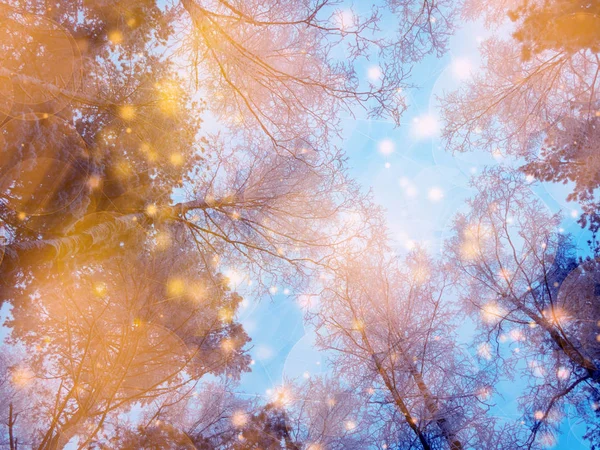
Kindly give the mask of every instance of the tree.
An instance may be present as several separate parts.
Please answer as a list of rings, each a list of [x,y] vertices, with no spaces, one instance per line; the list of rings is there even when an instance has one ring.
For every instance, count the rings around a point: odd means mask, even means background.
[[[309,378],[300,383],[286,383],[278,392],[280,406],[285,409],[289,418],[289,422],[293,439],[304,444],[307,450],[319,450],[328,449],[335,450],[379,447],[381,442],[374,430],[376,420],[369,416],[369,409],[364,395],[360,390],[360,386],[352,386],[344,379],[329,374],[325,376],[316,376],[308,374]]]
[[[446,448],[454,450],[466,448],[514,448],[520,436],[508,434],[514,424],[495,424],[495,420],[486,413],[490,407],[489,399],[493,391],[493,372],[475,366],[464,349],[456,343],[456,316],[449,299],[452,280],[451,271],[431,259],[421,250],[415,250],[402,260],[396,257],[385,242],[386,233],[382,227],[375,227],[369,240],[362,242],[355,258],[346,258],[325,286],[320,298],[320,306],[313,316],[319,335],[318,346],[332,352],[335,373],[363,392],[372,404],[378,405],[374,426],[381,422],[381,439],[388,448]]]
[[[278,449],[295,450],[299,450],[300,446],[292,440],[288,423],[287,414],[275,405],[268,404],[257,414],[250,417],[247,424],[243,427],[238,436],[239,442],[233,445],[234,450],[251,449],[263,449],[274,450]]]
[[[238,379],[241,373],[249,370],[250,359],[243,349],[249,339],[240,325],[234,322],[236,310],[241,300],[239,295],[229,292],[226,279],[209,267],[199,267],[184,235],[175,247],[130,255],[115,257],[101,265],[81,264],[75,277],[61,273],[46,286],[37,285],[37,295],[20,302],[13,310],[13,319],[8,321],[13,341],[30,349],[17,370],[30,374],[24,384],[34,383],[30,397],[36,408],[22,416],[33,415],[36,426],[28,431],[29,443],[40,449],[60,448],[76,436],[81,447],[94,440],[106,422],[128,412],[135,405],[145,407],[150,403],[171,404],[183,401],[202,377],[207,374]],[[138,269],[132,273],[126,269],[133,262]]]
[[[246,412],[252,413],[257,407],[254,403],[239,397],[235,392],[235,384],[229,379],[205,383],[192,390],[192,395],[187,395],[181,402],[163,404],[154,403],[143,409],[141,419],[132,424],[125,421],[115,422],[113,432],[94,443],[94,448],[103,448],[136,449],[142,448],[205,449],[219,448],[237,442],[238,431],[235,425],[240,417],[246,417]]]
[[[31,408],[26,405],[24,396],[20,395],[25,386],[18,383],[19,378],[14,375],[19,375],[24,378],[28,374],[18,371],[18,356],[7,351],[3,353],[0,359],[0,402],[0,419],[2,426],[2,434],[0,434],[0,446],[13,450],[18,448],[19,443],[24,443],[18,439],[22,434],[21,430],[24,430],[32,426],[32,423],[24,413]]]
[[[200,241],[217,251],[228,248],[243,259],[256,258],[264,266],[280,257],[285,247],[320,250],[327,246],[321,233],[310,239],[355,192],[343,177],[342,155],[330,146],[337,127],[339,107],[373,104],[373,114],[390,114],[397,119],[402,108],[397,92],[404,79],[400,59],[384,66],[381,81],[360,89],[353,63],[374,50],[382,57],[398,57],[400,47],[422,47],[429,35],[441,52],[448,33],[450,21],[418,23],[392,42],[371,35],[379,18],[375,12],[363,20],[353,14],[345,15],[321,1],[314,4],[278,3],[271,8],[254,8],[248,3],[217,2],[210,5],[189,1],[162,6],[149,1],[135,7],[116,0],[108,3],[72,4],[48,8],[44,3],[15,1],[3,5],[5,21],[3,97],[10,120],[3,127],[3,222],[5,241],[2,268],[10,287],[27,276],[21,268],[79,253],[115,245],[133,226],[152,227],[157,220],[185,222]],[[200,134],[202,104],[183,88],[185,80],[176,73],[176,62],[191,60],[197,92],[211,91],[209,109],[225,122],[234,117],[225,141],[211,141],[211,153],[206,153],[207,142]],[[439,9],[408,3],[393,3],[394,12],[428,18]],[[351,41],[350,65],[338,64],[331,56],[342,39]],[[309,179],[312,199],[323,206],[318,212],[302,202]],[[168,48],[180,26],[188,36],[163,54],[156,49]],[[172,194],[186,186],[188,200],[172,205]],[[73,229],[71,225],[85,217],[85,228]],[[310,259],[297,255],[285,259],[299,261]],[[292,181],[292,173],[307,183]],[[36,122],[31,128],[21,118]],[[62,173],[58,181],[50,174]],[[226,164],[232,156],[237,164]],[[303,236],[299,229],[311,229]]]
[[[521,43],[523,59],[527,60],[534,54],[538,54],[547,50],[551,50],[569,53],[575,53],[583,49],[589,49],[595,53],[599,52],[600,36],[597,29],[600,10],[597,4],[589,0],[584,0],[575,2],[561,1],[552,4],[532,3],[523,2],[508,12],[509,18],[518,25],[513,37]]]
[[[166,448],[207,450],[218,448],[237,450],[253,448],[270,449],[287,449],[298,450],[302,446],[291,437],[291,423],[280,397],[265,405],[255,401],[242,400],[226,385],[208,384],[194,396],[188,399],[178,415],[164,409],[159,412],[150,415],[144,424],[139,425],[134,429],[122,427],[110,441],[111,446],[126,449],[151,448]]]
[[[446,125],[443,135],[451,151],[464,151],[481,147],[498,157],[513,156],[524,162],[521,171],[540,180],[561,183],[572,182],[572,190],[567,199],[580,202],[584,211],[580,222],[596,233],[599,228],[597,190],[600,185],[597,135],[599,102],[598,91],[600,64],[598,53],[600,16],[596,2],[583,1],[532,2],[466,2],[464,13],[468,18],[483,17],[489,25],[498,25],[509,17],[514,22],[512,38],[502,38],[499,32],[481,44],[481,52],[484,62],[481,72],[459,90],[446,96],[442,102]]]
[[[461,278],[463,307],[479,319],[480,329],[478,352],[481,358],[495,361],[509,371],[518,370],[529,384],[521,403],[525,414],[524,419],[533,431],[527,443],[552,441],[551,431],[560,423],[567,404],[575,405],[580,416],[593,428],[594,420],[589,401],[597,398],[600,379],[600,349],[597,337],[600,314],[598,292],[598,261],[593,259],[578,260],[568,237],[558,231],[560,217],[549,213],[539,199],[534,196],[523,176],[515,171],[491,169],[472,182],[478,193],[469,202],[469,211],[456,217],[454,224],[454,234],[447,247],[449,260]],[[501,348],[501,342],[514,341],[513,354]],[[524,368],[515,365],[521,361],[526,362]]]
[[[3,93],[9,117],[43,120],[61,118],[64,131],[56,135],[47,129],[22,131],[23,122],[9,122],[6,162],[5,223],[8,239],[3,263],[8,272],[27,262],[61,258],[67,253],[87,251],[97,242],[127,232],[134,218],[140,226],[150,226],[157,218],[187,222],[205,240],[223,238],[245,254],[278,255],[278,247],[264,238],[266,234],[302,242],[303,236],[289,236],[289,230],[267,229],[262,222],[280,222],[280,215],[306,219],[305,228],[313,217],[291,211],[292,204],[278,204],[278,216],[257,219],[252,212],[273,212],[274,192],[267,197],[245,199],[248,172],[223,163],[233,153],[248,170],[261,166],[260,175],[280,169],[279,177],[300,169],[316,177],[312,183],[330,186],[336,195],[346,194],[339,172],[341,155],[330,146],[339,124],[339,109],[360,103],[376,114],[389,114],[397,120],[403,107],[397,93],[406,78],[402,64],[430,51],[443,51],[452,24],[444,3],[437,6],[409,1],[390,3],[391,11],[413,19],[410,26],[401,28],[397,40],[383,39],[374,34],[379,17],[376,11],[364,19],[335,9],[328,1],[311,3],[277,2],[267,9],[247,2],[201,2],[187,1],[161,6],[150,0],[134,7],[116,0],[106,3],[60,5],[47,10],[45,3],[15,1],[4,5],[6,28]],[[199,138],[202,102],[192,99],[173,59],[179,63],[190,62],[197,92],[204,94],[211,112],[224,122],[233,120],[225,144],[211,142],[211,154],[203,154],[207,143]],[[378,52],[383,63],[381,80],[361,88],[353,63],[373,52]],[[73,235],[68,226],[85,214],[116,210],[118,216],[114,222],[97,213],[97,222]],[[38,149],[29,147],[25,166],[20,141],[14,137],[31,141],[32,137],[58,140],[43,157]],[[15,230],[38,229],[50,219],[61,226],[52,237],[46,234],[24,242]],[[233,218],[246,229],[243,236],[222,236],[221,228]],[[37,197],[24,206],[18,200],[36,188],[50,205],[40,212]],[[341,41],[350,45],[348,64],[339,63],[331,56]],[[173,208],[171,194],[185,185],[192,199]],[[78,141],[83,152],[77,157],[64,149],[73,147],[65,136]],[[34,178],[60,170],[64,175],[62,184],[51,183],[50,176]],[[177,31],[186,32],[186,39],[173,43],[173,50],[156,51],[169,46]],[[279,182],[284,195],[303,195],[287,183]],[[13,178],[23,178],[27,187],[10,185]],[[60,215],[53,207],[70,204]],[[15,51],[22,41],[31,43],[23,50]],[[61,147],[66,154],[62,159],[54,156]],[[261,243],[247,242],[245,238],[260,238]],[[234,182],[234,186],[220,184],[223,179]],[[215,151],[221,145],[228,147],[228,152]],[[314,219],[331,218],[325,213]]]
[[[221,271],[253,272],[259,289],[283,279],[291,285],[303,285],[314,268],[328,265],[339,243],[362,231],[360,224],[349,228],[343,220],[364,198],[345,173],[344,154],[333,145],[339,129],[339,111],[361,106],[374,116],[388,116],[397,122],[405,105],[397,90],[407,83],[408,64],[431,52],[442,52],[453,25],[447,3],[390,2],[384,6],[399,17],[409,18],[391,40],[378,34],[379,12],[374,8],[364,18],[326,1],[304,2],[225,1],[135,2],[120,0],[73,2],[10,0],[0,4],[0,254],[1,299],[10,304],[11,344],[27,348],[12,380],[28,387],[19,395],[36,401],[35,424],[26,440],[38,448],[59,448],[74,439],[81,448],[100,438],[134,406],[179,404],[204,374],[239,376],[247,368],[246,333],[233,321],[240,297],[230,291]],[[356,73],[357,62],[376,54],[380,63],[381,79],[363,84]],[[202,121],[207,116],[220,124],[210,132]],[[348,43],[347,58],[334,57]],[[208,291],[198,304],[199,284]],[[152,436],[171,435],[169,430],[157,429]]]

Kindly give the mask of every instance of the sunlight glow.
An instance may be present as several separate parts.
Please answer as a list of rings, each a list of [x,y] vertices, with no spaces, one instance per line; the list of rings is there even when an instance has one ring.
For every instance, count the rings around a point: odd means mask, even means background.
[[[482,317],[485,322],[489,324],[494,324],[500,321],[504,316],[506,312],[498,304],[494,302],[490,302],[483,306],[481,311]]]
[[[248,415],[243,411],[235,411],[232,416],[231,419],[232,424],[237,428],[241,428],[243,427],[248,423],[249,419]]]
[[[417,139],[423,139],[430,138],[434,137],[438,135],[440,131],[440,125],[437,118],[430,114],[424,114],[413,119],[412,124],[412,132],[413,136]]]
[[[454,77],[458,80],[466,80],[472,77],[473,66],[470,60],[466,58],[457,58],[452,61],[451,66],[452,73]]]
[[[355,25],[355,17],[353,11],[349,9],[338,10],[334,15],[334,23],[343,30],[347,30],[352,29]]]
[[[435,202],[436,203],[441,201],[444,197],[444,193],[442,189],[438,187],[433,187],[429,189],[428,194],[428,198],[431,202]]]
[[[398,180],[398,182],[403,191],[406,196],[412,198],[417,196],[418,194],[418,190],[416,186],[411,180],[406,177],[403,177]]]
[[[134,106],[132,105],[124,105],[119,108],[119,116],[123,119],[127,121],[129,121],[133,120],[136,116],[136,110]]]
[[[385,139],[378,143],[378,149],[380,153],[387,156],[388,155],[392,154],[395,150],[395,145],[393,141],[389,139]]]
[[[271,397],[271,401],[275,403],[278,407],[285,407],[289,406],[293,403],[294,399],[291,391],[288,387],[284,386],[279,386],[272,391]]]
[[[368,69],[368,78],[372,81],[378,81],[382,76],[382,72],[380,67],[376,66],[373,66]]]
[[[31,383],[35,376],[31,370],[27,367],[23,366],[18,366],[12,370],[11,376],[11,380],[14,385],[18,388],[23,388],[27,386]]]
[[[557,369],[557,377],[562,380],[566,380],[570,377],[571,373],[570,369],[566,367],[562,366]]]
[[[297,297],[297,302],[300,307],[301,308],[305,310],[309,310],[316,307],[319,303],[319,298],[317,295],[303,294],[302,294]]]

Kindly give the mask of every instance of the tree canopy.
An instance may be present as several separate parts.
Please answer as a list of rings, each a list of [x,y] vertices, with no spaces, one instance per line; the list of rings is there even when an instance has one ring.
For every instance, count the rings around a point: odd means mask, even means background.
[[[385,0],[356,4],[335,0],[1,0],[0,5],[0,296],[3,348],[0,364],[0,447],[8,449],[241,449],[332,450],[374,448],[439,450],[542,448],[555,444],[563,418],[575,417],[587,426],[585,437],[593,448],[600,446],[600,246],[596,235],[600,228],[599,72],[600,5],[593,1],[475,1]],[[420,245],[402,253],[374,196],[352,178],[342,140],[345,116],[387,121],[401,127],[408,102],[405,92],[417,86],[411,70],[445,56],[454,32],[470,20],[484,20],[490,33],[480,46],[484,66],[465,85],[441,98],[444,123],[442,140],[447,152],[483,151],[512,158],[512,167],[491,167],[471,180],[472,197],[456,215],[439,253]],[[264,399],[238,393],[240,380],[253,369],[251,336],[238,316],[246,298],[272,297],[282,284],[305,295],[305,323],[317,334],[316,347],[328,356],[328,373],[283,382]],[[581,205],[580,225],[592,231],[585,250],[561,229],[561,215],[550,211],[531,191],[535,182],[569,184],[568,200]],[[517,418],[500,418],[495,410],[502,381],[517,380],[524,385]],[[373,62],[368,81],[361,74]]]

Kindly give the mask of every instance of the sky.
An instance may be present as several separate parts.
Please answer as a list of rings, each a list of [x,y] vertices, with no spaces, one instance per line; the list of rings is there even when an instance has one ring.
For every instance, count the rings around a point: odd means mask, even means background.
[[[388,226],[401,254],[417,244],[424,246],[434,255],[439,255],[444,241],[449,235],[453,215],[465,208],[465,200],[473,194],[468,181],[486,166],[516,163],[476,151],[454,155],[444,150],[439,134],[441,125],[437,99],[445,93],[454,90],[476,73],[479,63],[477,45],[487,34],[482,24],[467,23],[452,37],[448,54],[440,59],[429,57],[413,69],[413,80],[421,87],[404,92],[409,106],[398,128],[390,121],[365,119],[357,110],[357,117],[345,117],[342,146],[349,158],[350,173],[365,190],[371,190],[377,203],[387,210]],[[269,394],[286,380],[299,380],[327,371],[327,355],[314,348],[314,333],[303,321],[303,311],[297,300],[300,293],[287,291],[285,286],[278,286],[278,292],[273,299],[246,300],[239,318],[252,339],[253,372],[242,376],[240,395],[260,396],[268,400]],[[586,237],[575,221],[580,216],[576,205],[565,201],[570,186],[532,184],[532,189],[552,212],[561,211],[564,217],[562,226],[566,233],[571,233],[579,244],[585,244]],[[524,385],[517,380],[500,382],[494,414],[511,419],[518,419],[517,400]],[[563,422],[558,442],[553,448],[563,450],[587,449],[589,444],[581,438],[586,429],[583,425],[572,420]],[[366,80],[377,83],[377,65],[366,62],[359,70]],[[461,338],[468,345],[472,332],[467,325],[461,332]]]

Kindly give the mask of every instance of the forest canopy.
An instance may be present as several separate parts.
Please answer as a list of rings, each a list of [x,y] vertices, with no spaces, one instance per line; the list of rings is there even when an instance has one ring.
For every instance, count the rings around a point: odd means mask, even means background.
[[[0,0],[0,301],[2,352],[0,359],[0,449],[286,449],[290,450],[385,449],[539,449],[559,445],[567,421],[580,423],[582,445],[600,450],[600,95],[600,5],[595,1],[387,0],[353,3],[340,0]],[[468,198],[453,210],[439,245],[409,240],[403,247],[385,209],[360,172],[367,163],[348,150],[347,121],[353,121],[359,132],[381,122],[402,131],[423,81],[418,74],[447,59],[458,33],[483,24],[487,33],[477,41],[482,66],[436,100],[441,112],[439,146],[449,159],[468,153],[493,156],[492,162],[469,174]],[[274,305],[280,301],[300,303],[305,327],[327,364],[319,374],[284,380],[265,395],[254,395],[245,382],[254,371],[253,330],[240,318],[249,300],[270,309],[287,333]],[[546,205],[535,189],[564,184],[564,202],[574,207],[580,239],[565,231],[563,210]],[[499,413],[506,382],[520,389],[513,416]],[[379,152],[386,157],[409,142],[380,141]],[[434,186],[427,195],[431,204],[456,200]],[[413,198],[418,190],[404,177],[399,186]],[[434,119],[419,125],[426,138]],[[442,215],[442,207],[429,205],[431,215]]]

